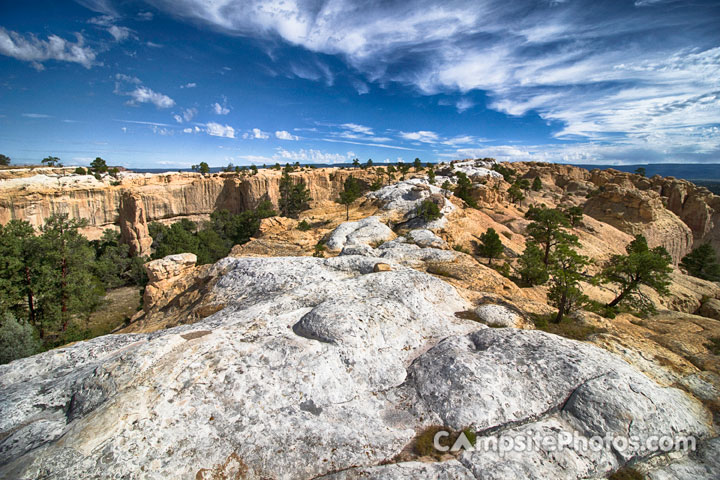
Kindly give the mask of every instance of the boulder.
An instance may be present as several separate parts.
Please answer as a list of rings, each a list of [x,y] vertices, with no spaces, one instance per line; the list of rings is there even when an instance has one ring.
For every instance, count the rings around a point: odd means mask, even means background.
[[[443,249],[447,249],[448,247],[447,243],[441,238],[436,235],[431,231],[427,229],[417,229],[408,232],[407,237],[411,242],[421,247],[430,247]]]
[[[720,320],[720,300],[713,298],[711,298],[702,303],[698,313],[703,316],[717,320]]]
[[[169,255],[161,259],[151,261],[143,265],[148,277],[148,284],[145,289],[143,297],[143,307],[147,312],[151,307],[160,308],[160,304],[164,298],[166,304],[169,299],[182,292],[187,285],[183,280],[193,272],[197,259],[196,255],[191,253],[183,253],[179,254]]]
[[[377,273],[378,272],[392,271],[392,267],[388,264],[384,263],[376,263],[373,268],[373,272]]]
[[[358,221],[346,222],[339,225],[330,235],[326,243],[326,247],[331,251],[341,251],[345,246],[369,245],[386,241],[393,239],[395,235],[392,230],[375,216],[371,216]]]
[[[490,326],[503,327],[508,327],[521,328],[524,323],[523,317],[515,310],[503,305],[493,304],[485,304],[475,308],[475,313],[480,321]]]

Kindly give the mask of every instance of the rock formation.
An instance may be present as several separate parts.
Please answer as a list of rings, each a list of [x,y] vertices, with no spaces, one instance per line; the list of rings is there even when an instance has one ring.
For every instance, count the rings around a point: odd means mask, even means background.
[[[670,254],[676,264],[688,253],[692,250],[693,242],[693,232],[678,216],[665,208],[659,195],[655,192],[622,187],[614,184],[608,184],[585,202],[584,213],[598,220],[613,226],[620,230],[633,235],[642,234],[647,238],[649,247],[664,246]]]
[[[528,429],[554,435],[559,429],[587,439],[596,435],[632,435],[642,439],[658,434],[691,435],[702,441],[713,434],[710,418],[701,404],[680,390],[659,385],[622,360],[598,348],[536,331],[488,328],[476,322],[457,318],[453,313],[471,308],[452,286],[434,277],[394,263],[392,270],[373,273],[378,257],[341,256],[333,258],[226,258],[212,268],[219,277],[212,294],[226,306],[202,321],[149,334],[127,334],[101,337],[0,366],[0,432],[0,476],[7,478],[215,478],[230,471],[245,479],[368,478],[413,478],[417,475],[451,478],[580,478],[606,475],[629,461],[645,460],[653,454],[641,447],[619,450],[607,446],[591,454],[571,448],[558,453],[542,449],[529,452],[461,451],[452,462],[428,464],[392,461],[424,428],[437,424],[455,430],[473,427],[482,439],[498,433],[517,437]],[[174,272],[177,262],[166,262],[150,271]]]
[[[145,264],[149,279],[142,309],[119,333],[80,342],[0,366],[0,478],[295,479],[459,479],[604,478],[628,464],[653,479],[720,479],[718,430],[720,387],[720,359],[713,349],[720,336],[720,285],[673,271],[669,296],[644,291],[659,312],[645,319],[625,312],[612,319],[584,310],[574,315],[570,339],[536,330],[535,320],[555,311],[547,303],[547,286],[522,288],[472,254],[480,235],[492,227],[499,233],[508,265],[525,249],[528,204],[585,205],[585,215],[571,231],[579,238],[581,252],[597,260],[588,270],[592,276],[612,254],[622,253],[634,233],[644,233],[652,244],[667,246],[677,261],[693,244],[716,236],[716,198],[685,182],[553,165],[516,164],[522,178],[541,178],[545,187],[515,204],[506,201],[507,184],[483,163],[459,162],[446,168],[465,171],[474,183],[473,195],[482,201],[479,209],[465,208],[463,202],[419,175],[370,192],[350,207],[348,223],[345,208],[334,202],[347,175],[372,180],[372,171],[319,169],[294,174],[308,183],[315,202],[299,219],[264,218],[255,237],[215,264],[197,266],[194,254],[173,255]],[[52,210],[81,215],[95,207],[97,229],[115,204],[120,232],[140,252],[147,250],[147,222],[204,217],[216,208],[249,209],[265,198],[276,201],[279,172],[267,171],[256,176],[179,174],[154,176],[126,174],[119,186],[65,179],[61,191],[14,177],[12,187],[0,185],[0,202],[18,198],[16,210],[2,212],[3,220],[32,213],[35,224]],[[438,428],[454,435],[474,431],[477,447],[432,454],[422,448]],[[530,449],[498,450],[498,441],[526,442],[537,437],[575,440],[559,450],[535,440]],[[687,453],[676,443],[663,453],[649,447],[656,436],[695,439],[698,451]],[[427,199],[438,204],[441,217],[426,223],[416,208]],[[582,284],[593,301],[612,299],[612,287]],[[606,439],[637,439],[623,448]],[[599,448],[582,447],[600,438]]]

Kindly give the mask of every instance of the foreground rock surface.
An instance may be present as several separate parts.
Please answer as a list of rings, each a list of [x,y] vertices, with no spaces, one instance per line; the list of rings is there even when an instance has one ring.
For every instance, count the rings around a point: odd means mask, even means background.
[[[153,333],[105,336],[0,366],[0,478],[45,478],[202,478],[288,479],[335,478],[601,478],[628,461],[646,458],[651,453],[643,449],[618,452],[609,448],[591,455],[569,450],[559,454],[543,451],[503,458],[492,452],[463,452],[453,461],[438,463],[392,462],[424,428],[439,424],[453,429],[472,428],[487,437],[496,428],[516,435],[520,428],[573,432],[583,436],[629,433],[643,438],[659,433],[713,436],[708,412],[681,390],[660,386],[614,355],[599,348],[536,331],[488,328],[477,322],[456,318],[455,313],[473,308],[450,284],[385,257],[347,255],[326,259],[308,257],[226,258],[212,267],[217,278],[211,293],[224,306],[216,313],[196,323]],[[375,265],[385,262],[393,269],[374,273]],[[485,313],[488,323],[500,323],[490,309]]]

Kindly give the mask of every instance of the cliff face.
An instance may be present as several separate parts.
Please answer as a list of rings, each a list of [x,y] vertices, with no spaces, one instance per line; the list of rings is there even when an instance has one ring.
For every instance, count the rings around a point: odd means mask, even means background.
[[[123,174],[119,182],[99,181],[91,176],[70,175],[67,169],[37,169],[18,172],[5,171],[0,181],[0,223],[4,224],[13,219],[25,219],[38,228],[51,214],[66,213],[72,218],[86,218],[90,225],[82,232],[91,239],[98,238],[106,227],[118,230],[134,250],[142,255],[148,255],[152,241],[147,232],[147,224],[154,221],[170,223],[182,218],[202,221],[218,208],[237,212],[254,207],[266,197],[277,206],[281,171],[261,170],[257,175],[244,177],[234,174],[201,175],[196,173]],[[708,241],[720,252],[720,198],[703,188],[686,181],[656,176],[650,179],[633,174],[611,170],[588,170],[566,165],[529,163],[517,163],[512,165],[527,179],[542,178],[544,190],[576,203],[590,191],[599,191],[587,203],[585,213],[630,234],[643,233],[652,246],[665,245],[676,263],[694,247]],[[291,175],[307,184],[313,200],[317,202],[336,200],[349,174],[372,183],[377,175],[371,171],[356,169],[308,169]],[[485,203],[502,203],[507,185],[501,180],[489,178],[485,186],[477,189],[478,200]]]
[[[126,174],[114,185],[107,181],[99,181],[91,176],[70,176],[49,172],[29,177],[11,179],[0,182],[0,223],[4,224],[13,219],[23,219],[38,227],[53,214],[66,213],[72,218],[88,219],[88,227],[82,232],[90,239],[98,238],[106,228],[118,230],[135,251],[142,255],[149,254],[152,241],[148,233],[147,224],[154,221],[170,223],[180,218],[203,219],[217,209],[227,209],[235,213],[254,207],[266,197],[277,207],[281,172],[273,170],[264,170],[254,176],[244,177],[234,174],[222,174],[202,175],[194,173],[154,174]],[[334,200],[342,189],[345,179],[351,174],[358,178],[369,180],[373,175],[361,170],[318,169],[292,173],[292,177],[307,184],[314,201]]]
[[[586,214],[630,234],[644,234],[651,246],[664,245],[676,263],[694,247],[708,242],[720,252],[720,198],[707,190],[688,181],[667,177],[655,176],[651,178],[611,169],[590,171],[577,167],[553,164],[519,163],[513,165],[526,178],[540,177],[545,187],[561,195],[585,194],[594,191],[584,208]]]

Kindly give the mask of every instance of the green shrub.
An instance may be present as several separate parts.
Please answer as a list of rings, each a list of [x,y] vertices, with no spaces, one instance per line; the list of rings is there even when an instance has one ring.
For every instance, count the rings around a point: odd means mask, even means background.
[[[77,167],[74,172],[75,174],[80,175],[87,175],[87,170],[82,167]]]
[[[305,220],[304,220],[300,222],[297,227],[299,231],[308,231],[313,227]]]
[[[643,480],[645,477],[640,473],[636,470],[629,467],[623,467],[612,474],[607,478],[610,480]]]
[[[430,222],[437,219],[441,218],[442,215],[439,207],[436,203],[429,199],[424,199],[417,208],[417,216],[422,217],[425,222]]]
[[[11,313],[6,312],[2,319],[2,325],[0,325],[0,364],[5,364],[17,359],[26,357],[34,354],[40,351],[40,343],[36,337],[34,328],[28,323],[24,321],[18,321]]]

